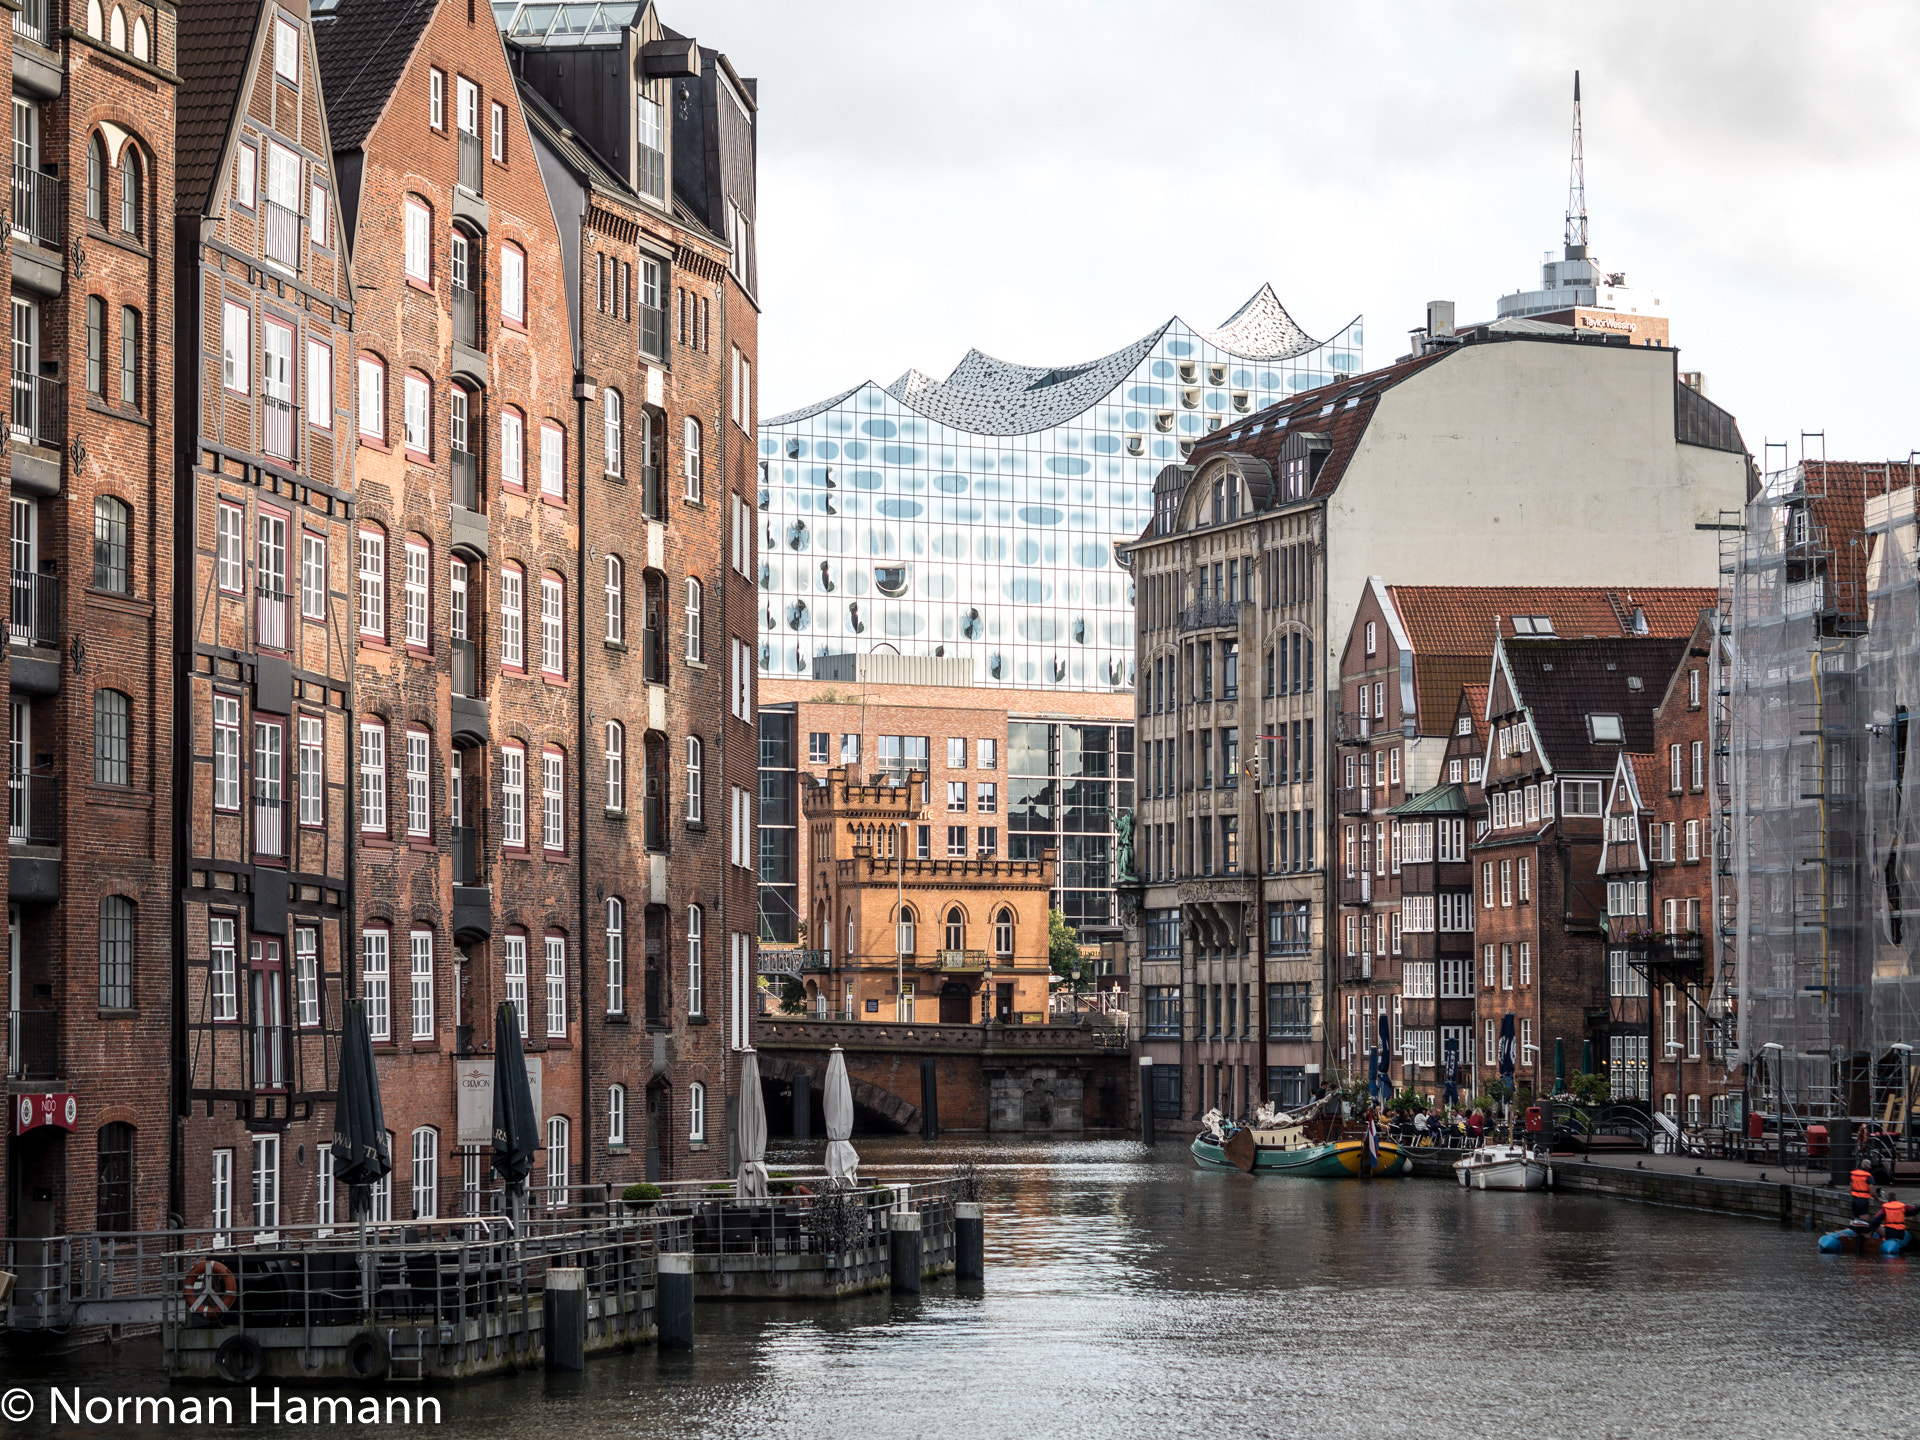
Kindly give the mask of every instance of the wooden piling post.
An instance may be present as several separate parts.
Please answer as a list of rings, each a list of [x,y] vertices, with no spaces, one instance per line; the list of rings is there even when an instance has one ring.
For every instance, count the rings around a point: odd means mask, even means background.
[[[586,1290],[584,1269],[576,1267],[553,1267],[547,1271],[542,1308],[544,1339],[545,1369],[551,1373],[582,1373],[585,1368],[586,1342]]]
[[[984,1207],[981,1202],[962,1202],[955,1203],[956,1259],[955,1277],[961,1281],[984,1281]]]
[[[658,1318],[658,1343],[661,1349],[691,1350],[694,1346],[693,1333],[694,1293],[692,1255],[685,1252],[659,1253],[656,1264],[656,1314]]]
[[[916,1211],[896,1211],[891,1213],[890,1234],[890,1253],[891,1287],[893,1293],[917,1295],[921,1292],[922,1238],[922,1216]]]

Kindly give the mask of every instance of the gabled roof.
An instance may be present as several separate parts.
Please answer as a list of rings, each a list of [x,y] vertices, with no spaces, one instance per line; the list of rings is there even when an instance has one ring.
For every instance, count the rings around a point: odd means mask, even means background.
[[[1867,497],[1914,486],[1918,467],[1908,462],[1805,461],[1797,470],[1784,472],[1769,483],[1782,504],[1803,500],[1822,533],[1827,562],[1828,602],[1842,614],[1858,618],[1867,615],[1865,588],[1867,557],[1864,508]]]
[[[1464,683],[1461,688],[1476,730],[1483,722],[1486,711],[1488,685],[1483,681]]]
[[[219,172],[226,141],[239,106],[239,93],[259,26],[261,0],[217,0],[181,7],[178,18],[177,50],[180,76],[175,127],[175,203],[178,214],[204,214]]]
[[[1455,701],[1461,686],[1485,679],[1496,632],[1504,639],[1517,636],[1515,617],[1546,617],[1556,638],[1647,635],[1666,639],[1693,635],[1703,611],[1717,605],[1717,591],[1701,587],[1381,586],[1377,576],[1372,582],[1397,633],[1414,654],[1419,711],[1423,724],[1443,723],[1457,712]],[[1522,636],[1524,643],[1537,643],[1532,636]]]
[[[1668,677],[1687,651],[1688,638],[1633,638],[1503,642],[1494,662],[1504,670],[1521,705],[1527,709],[1545,761],[1553,771],[1598,774],[1613,772],[1621,750],[1652,752],[1655,746],[1653,711]],[[1623,735],[1622,743],[1594,742],[1589,737],[1589,715],[1618,715]]]
[[[1402,817],[1415,816],[1466,815],[1470,809],[1464,785],[1455,783],[1434,787],[1390,809],[1389,814]]]
[[[331,142],[337,152],[360,149],[385,110],[440,0],[341,0],[331,12],[314,16],[314,37],[320,60]]]
[[[1643,832],[1636,818],[1647,808],[1644,799],[1650,776],[1657,778],[1656,756],[1642,752],[1622,752],[1617,759],[1613,776],[1609,786],[1603,813],[1610,821],[1616,816],[1618,803],[1624,799],[1628,806],[1627,813],[1636,817],[1631,844],[1611,839],[1612,831],[1608,831],[1609,839],[1601,848],[1596,871],[1602,875],[1619,871],[1641,872],[1647,869]],[[1616,849],[1630,852],[1624,857],[1615,855]],[[1630,862],[1624,866],[1617,862],[1623,858]]]

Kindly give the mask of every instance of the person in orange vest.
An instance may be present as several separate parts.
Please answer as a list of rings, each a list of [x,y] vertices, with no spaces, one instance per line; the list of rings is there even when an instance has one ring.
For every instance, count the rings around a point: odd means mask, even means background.
[[[1897,1193],[1888,1191],[1882,1205],[1882,1233],[1885,1240],[1900,1241],[1906,1239],[1906,1204],[1898,1199]]]
[[[1862,1210],[1857,1210],[1849,1226],[1862,1244],[1878,1236],[1885,1217],[1884,1205],[1878,1195],[1870,1192],[1866,1202],[1869,1208]],[[1856,1206],[1860,1203],[1856,1198]]]
[[[1866,1214],[1871,1207],[1874,1194],[1871,1172],[1862,1168],[1856,1168],[1851,1173],[1851,1202],[1852,1214],[1856,1218]]]

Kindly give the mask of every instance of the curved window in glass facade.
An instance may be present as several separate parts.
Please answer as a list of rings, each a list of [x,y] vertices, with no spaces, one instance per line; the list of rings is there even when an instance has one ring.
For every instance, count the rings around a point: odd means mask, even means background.
[[[977,683],[1017,688],[1112,691],[1133,686],[1133,601],[1128,577],[1115,563],[1112,543],[1137,538],[1151,514],[1153,478],[1204,435],[1297,393],[1363,371],[1360,319],[1324,342],[1306,335],[1265,286],[1222,327],[1198,332],[1177,317],[1129,346],[1091,363],[1057,367],[1017,366],[972,350],[944,381],[911,370],[886,388],[867,382],[813,406],[763,421],[760,430],[760,672],[771,677],[807,677],[815,655],[868,652],[882,644],[903,654],[970,658]]]

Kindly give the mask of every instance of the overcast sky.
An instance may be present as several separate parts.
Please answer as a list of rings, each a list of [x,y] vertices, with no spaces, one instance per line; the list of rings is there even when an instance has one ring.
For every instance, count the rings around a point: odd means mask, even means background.
[[[1562,242],[1573,70],[1582,70],[1591,243],[1599,262],[1666,301],[1683,368],[1704,370],[1710,396],[1736,413],[1749,449],[1823,429],[1831,458],[1903,458],[1920,443],[1920,294],[1913,252],[1920,225],[1920,4],[1686,0],[1576,7],[1483,3],[1145,3],[977,0],[969,4],[660,0],[665,22],[722,49],[760,85],[761,413],[769,416],[872,378],[885,385],[910,365],[942,377],[971,345],[1018,363],[1073,363],[1113,351],[1176,313],[1200,327],[1216,326],[1265,280],[1316,338],[1364,314],[1369,368],[1392,362],[1433,297],[1456,300],[1461,320],[1492,318],[1499,294],[1537,285],[1539,260]]]

